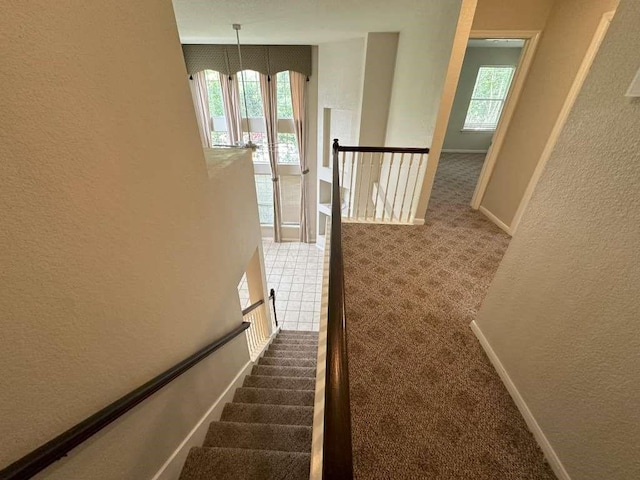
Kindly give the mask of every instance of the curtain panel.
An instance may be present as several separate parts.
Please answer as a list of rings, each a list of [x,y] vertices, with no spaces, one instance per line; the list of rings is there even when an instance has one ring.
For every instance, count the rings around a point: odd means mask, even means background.
[[[234,145],[243,142],[242,127],[241,108],[238,84],[236,80],[236,75],[228,75],[223,73],[219,73],[224,107],[225,120],[226,120],[230,144]]]
[[[294,129],[298,145],[301,173],[301,186],[300,190],[301,194],[300,205],[300,241],[307,243],[310,241],[309,197],[308,175],[309,171],[307,156],[307,138],[306,103],[307,77],[301,73],[290,71],[290,84],[293,112]]]
[[[190,83],[198,127],[201,139],[202,145],[205,148],[212,148],[211,127],[211,120],[208,99],[208,93],[206,81],[205,72],[201,71],[193,74],[193,79]]]
[[[281,204],[280,187],[278,169],[278,149],[277,126],[277,91],[276,76],[269,76],[264,74],[260,74],[260,87],[266,127],[269,161],[270,161],[273,189],[274,223],[274,242],[282,242],[281,229]]]

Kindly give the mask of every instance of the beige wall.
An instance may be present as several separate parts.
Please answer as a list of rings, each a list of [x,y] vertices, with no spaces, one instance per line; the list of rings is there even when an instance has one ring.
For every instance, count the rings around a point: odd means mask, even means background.
[[[604,13],[615,9],[618,0],[556,0],[550,13],[532,65],[498,156],[481,205],[493,214],[506,225],[510,225],[541,155],[587,50]]]
[[[477,6],[472,28],[475,30],[541,30],[544,26],[552,6],[555,0],[478,0]]]
[[[386,33],[372,32],[367,34],[364,71],[363,76],[362,103],[359,141],[359,145],[383,146],[385,141],[395,67],[399,33],[395,32]]]
[[[638,323],[640,316],[640,257],[637,252],[640,239],[640,137],[638,131],[640,101],[623,96],[640,65],[640,3],[631,0],[622,1],[566,125],[478,315],[477,322],[573,480],[624,480],[640,478],[640,463],[638,459],[640,404],[640,337]]]
[[[452,47],[458,17],[460,10],[461,0],[452,0],[435,4],[416,13],[415,19],[400,32],[386,138],[386,145],[398,147],[424,147],[430,145],[434,130]]]
[[[257,245],[259,230],[249,158],[229,165],[223,178],[208,179],[171,4],[168,0],[89,2],[79,8],[72,2],[35,1],[4,4],[0,24],[0,85],[0,136],[0,311],[2,388],[0,392],[0,467],[5,466],[238,325],[242,318],[235,286]],[[246,343],[241,336],[50,468],[41,478],[80,479],[151,478],[249,358]]]
[[[467,48],[447,128],[443,149],[458,150],[473,150],[488,151],[494,132],[478,131],[462,131],[480,67],[488,65],[506,65],[517,66],[522,48],[488,48],[473,47]]]

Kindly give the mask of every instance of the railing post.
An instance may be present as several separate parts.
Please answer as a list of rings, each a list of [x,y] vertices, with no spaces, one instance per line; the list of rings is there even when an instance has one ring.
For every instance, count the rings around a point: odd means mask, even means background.
[[[276,328],[278,327],[277,312],[276,313],[275,299],[276,301],[275,295],[275,291],[276,290],[272,289],[270,291],[270,297],[269,297],[272,301],[272,305],[274,317],[274,320]]]

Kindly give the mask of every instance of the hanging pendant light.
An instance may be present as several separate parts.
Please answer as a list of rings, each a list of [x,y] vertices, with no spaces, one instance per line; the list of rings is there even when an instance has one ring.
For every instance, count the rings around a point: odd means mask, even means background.
[[[241,24],[233,24],[232,26],[236,33],[237,44],[239,61],[241,80],[243,89],[243,101],[247,120],[248,142],[239,141],[237,146],[244,148],[249,148],[255,151],[259,147],[251,141],[251,130],[249,117],[248,112],[246,89],[245,80],[245,73],[243,68],[241,48],[240,43],[239,32],[241,29]]]

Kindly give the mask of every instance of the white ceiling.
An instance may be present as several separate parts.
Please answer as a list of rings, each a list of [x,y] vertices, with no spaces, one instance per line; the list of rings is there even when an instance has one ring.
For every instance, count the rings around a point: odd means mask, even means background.
[[[172,0],[182,43],[235,43],[235,32],[232,28],[233,23],[241,23],[240,41],[245,44],[257,43],[270,44],[316,44],[365,36],[367,32],[401,31],[407,24],[418,21],[422,15],[428,15],[430,10],[440,10],[440,6],[457,0]]]

